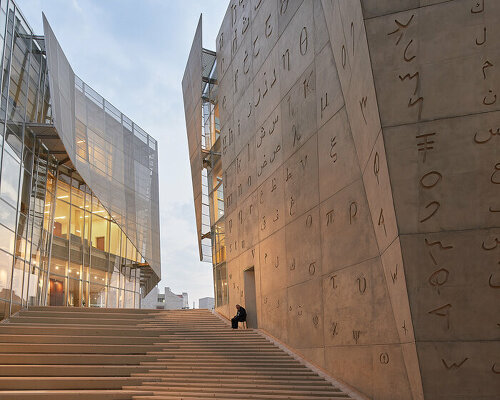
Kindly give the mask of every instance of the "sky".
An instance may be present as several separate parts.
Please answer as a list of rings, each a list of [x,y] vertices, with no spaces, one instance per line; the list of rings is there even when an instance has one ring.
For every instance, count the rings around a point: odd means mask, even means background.
[[[203,13],[203,46],[215,51],[215,40],[228,4],[226,0],[15,0],[36,35],[43,35],[42,12],[46,15],[75,73],[100,94],[152,136],[158,140],[159,164],[162,277],[159,288],[170,287],[175,293],[188,292],[190,306],[201,297],[213,297],[212,264],[199,261],[193,198],[182,94],[181,82],[199,17]]]

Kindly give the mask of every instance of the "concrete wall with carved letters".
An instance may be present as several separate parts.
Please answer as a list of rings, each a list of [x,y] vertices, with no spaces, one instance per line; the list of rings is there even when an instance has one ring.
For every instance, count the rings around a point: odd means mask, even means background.
[[[229,307],[218,310],[231,317],[236,303],[245,305],[244,270],[255,267],[257,309],[246,311],[257,314],[258,325],[334,376],[375,400],[434,400],[497,399],[500,392],[500,112],[500,73],[495,71],[500,65],[500,1],[476,0],[231,0],[217,39],[220,119],[223,156]]]

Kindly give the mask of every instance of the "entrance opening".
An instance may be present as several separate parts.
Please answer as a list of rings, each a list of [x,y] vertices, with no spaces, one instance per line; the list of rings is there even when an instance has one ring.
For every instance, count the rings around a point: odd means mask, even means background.
[[[248,328],[258,328],[257,312],[256,301],[255,273],[254,266],[244,271],[244,282],[245,302],[245,306],[247,313],[247,324]]]
[[[64,306],[64,285],[62,281],[50,278],[50,290],[49,305],[52,306]]]

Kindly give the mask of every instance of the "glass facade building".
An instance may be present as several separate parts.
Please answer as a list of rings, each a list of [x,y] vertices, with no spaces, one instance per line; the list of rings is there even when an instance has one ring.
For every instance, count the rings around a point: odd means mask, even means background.
[[[44,36],[35,36],[14,1],[0,0],[1,105],[0,110],[0,319],[30,305],[62,305],[86,307],[138,307],[141,299],[160,279],[157,142],[93,90],[74,74],[48,23],[44,17]]]

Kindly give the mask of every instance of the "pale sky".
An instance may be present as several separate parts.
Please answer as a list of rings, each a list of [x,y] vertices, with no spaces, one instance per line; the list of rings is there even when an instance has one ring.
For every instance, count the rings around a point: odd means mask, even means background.
[[[45,13],[75,73],[158,141],[159,161],[162,270],[162,280],[159,285],[161,292],[166,285],[177,293],[188,291],[190,306],[201,297],[213,296],[212,264],[199,262],[193,200],[181,84],[185,67],[200,13],[203,13],[203,46],[215,51],[215,39],[228,4],[226,0],[15,0],[36,34],[43,35],[41,13]]]

